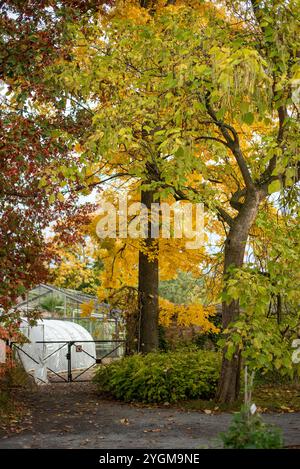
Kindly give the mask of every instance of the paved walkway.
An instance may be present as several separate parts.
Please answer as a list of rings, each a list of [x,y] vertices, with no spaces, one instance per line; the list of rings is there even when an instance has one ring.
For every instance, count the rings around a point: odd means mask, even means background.
[[[26,418],[22,425],[23,429],[19,434],[10,434],[2,436],[0,440],[0,448],[116,448],[120,449],[129,448],[163,448],[170,449],[212,447],[217,446],[216,440],[220,432],[226,430],[233,415],[227,413],[210,415],[198,412],[189,412],[167,407],[159,408],[140,407],[102,399],[96,395],[94,387],[89,383],[73,383],[44,386],[32,393],[24,393],[23,398],[31,410],[31,415]],[[283,429],[285,445],[292,446],[300,445],[300,413],[289,413],[285,414],[264,414],[264,419],[279,426]]]

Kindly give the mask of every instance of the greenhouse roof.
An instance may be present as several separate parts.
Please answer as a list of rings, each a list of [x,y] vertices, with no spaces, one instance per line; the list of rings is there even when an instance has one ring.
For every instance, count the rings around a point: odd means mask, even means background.
[[[97,297],[83,292],[71,289],[59,287],[47,284],[40,284],[27,292],[26,299],[18,302],[15,307],[17,309],[26,311],[38,308],[45,309],[50,313],[56,312],[61,309],[61,313],[66,313],[67,305],[77,309],[77,313],[79,313],[79,309],[82,304],[92,303],[94,307],[92,314],[93,315],[97,316],[105,314],[114,317],[120,315],[121,310],[113,308],[109,304],[99,301]],[[45,307],[45,303],[47,299],[56,299],[57,304],[53,303],[51,310],[51,304]]]

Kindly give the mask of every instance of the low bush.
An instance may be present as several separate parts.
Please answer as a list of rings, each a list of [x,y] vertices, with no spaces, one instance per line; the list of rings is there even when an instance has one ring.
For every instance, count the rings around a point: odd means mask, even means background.
[[[214,396],[218,379],[220,367],[220,355],[214,352],[199,350],[191,351],[184,350],[172,352],[162,353],[156,352],[145,355],[138,354],[124,358],[117,362],[99,368],[93,381],[97,384],[99,392],[106,392],[118,399],[128,401],[138,401],[146,403],[155,403],[174,402],[182,400],[200,398],[208,399]]]
[[[224,445],[224,448],[231,449],[278,449],[282,448],[283,444],[281,431],[280,429],[264,423],[260,415],[255,412],[252,416],[248,409],[245,405],[241,411],[234,416],[231,424],[227,432],[220,435]]]

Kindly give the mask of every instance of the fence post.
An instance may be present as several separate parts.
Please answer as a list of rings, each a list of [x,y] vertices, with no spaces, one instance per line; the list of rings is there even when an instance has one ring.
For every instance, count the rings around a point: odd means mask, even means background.
[[[67,354],[68,366],[68,382],[72,382],[72,370],[71,353],[71,348],[73,344],[73,342],[68,342],[68,350]]]
[[[13,364],[13,343],[11,339],[7,339],[6,342],[6,348],[10,350],[8,351],[10,352],[6,353],[6,361],[8,365],[9,368],[12,368]]]

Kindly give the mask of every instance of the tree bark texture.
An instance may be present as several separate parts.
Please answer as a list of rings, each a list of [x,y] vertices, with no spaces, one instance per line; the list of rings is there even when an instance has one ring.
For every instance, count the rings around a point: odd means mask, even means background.
[[[254,189],[246,194],[245,201],[233,223],[228,234],[225,244],[224,275],[224,281],[227,280],[230,274],[227,270],[231,267],[243,267],[246,245],[251,227],[257,215],[261,196],[260,191]],[[220,378],[217,393],[217,400],[222,403],[231,403],[238,399],[240,390],[241,357],[239,351],[236,352],[231,360],[226,359],[226,349],[223,354],[222,364]],[[239,301],[237,300],[228,304],[222,303],[222,325],[225,330],[232,321],[237,319],[240,312]]]
[[[148,255],[140,250],[139,255],[138,295],[139,301],[140,322],[139,329],[139,350],[143,353],[147,353],[158,349],[159,342],[158,323],[159,311],[158,298],[159,270],[158,259],[156,256],[154,260],[149,260]],[[142,191],[141,196],[141,201],[148,209],[150,214],[151,204],[153,201],[153,192],[149,191]],[[151,238],[150,220],[148,220],[148,236],[145,240],[146,249],[156,249],[156,244],[157,240]]]

